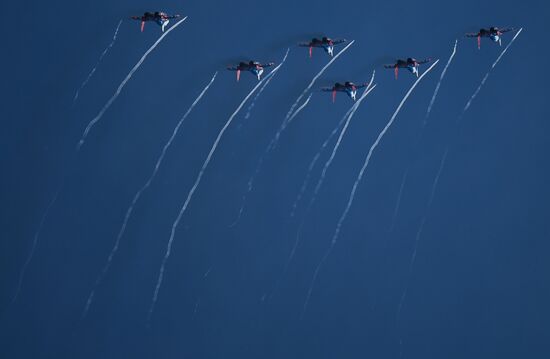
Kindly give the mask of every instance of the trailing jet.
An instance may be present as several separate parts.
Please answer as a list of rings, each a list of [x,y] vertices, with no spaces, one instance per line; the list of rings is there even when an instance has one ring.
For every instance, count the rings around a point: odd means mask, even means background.
[[[488,29],[481,28],[478,33],[468,33],[464,35],[467,37],[477,37],[478,49],[480,49],[481,43],[481,38],[484,37],[488,37],[494,42],[498,42],[500,46],[502,43],[501,38],[502,34],[506,32],[512,31],[515,29],[511,28],[500,29],[497,27],[491,27]]]
[[[393,68],[395,73],[395,78],[398,79],[398,74],[399,68],[405,68],[418,77],[419,75],[419,65],[430,62],[431,58],[426,59],[421,61],[419,61],[413,58],[408,58],[405,60],[399,59],[393,64],[387,64],[383,66],[389,69]]]
[[[239,81],[241,71],[249,71],[256,75],[259,82],[264,71],[264,68],[269,67],[274,65],[273,62],[262,64],[252,60],[248,62],[241,62],[236,66],[231,66],[227,67],[228,70],[233,71],[237,71],[237,81]]]
[[[332,99],[334,103],[335,101],[337,92],[345,92],[354,102],[356,99],[357,89],[363,88],[369,85],[368,83],[357,85],[351,82],[346,82],[343,84],[339,83],[335,83],[335,85],[331,87],[325,87],[321,89],[321,91],[328,92],[332,92]]]
[[[323,37],[322,39],[313,38],[312,41],[299,43],[298,46],[303,47],[309,47],[309,57],[312,58],[312,51],[314,47],[323,48],[327,52],[329,56],[333,57],[334,46],[348,41],[344,39],[331,39],[327,37]]]
[[[169,22],[169,19],[179,18],[181,15],[169,15],[163,12],[158,12],[151,13],[153,12],[146,12],[141,16],[132,16],[131,19],[136,20],[141,20],[141,32],[144,32],[145,21],[153,21],[157,23],[161,28],[164,33],[165,27]]]

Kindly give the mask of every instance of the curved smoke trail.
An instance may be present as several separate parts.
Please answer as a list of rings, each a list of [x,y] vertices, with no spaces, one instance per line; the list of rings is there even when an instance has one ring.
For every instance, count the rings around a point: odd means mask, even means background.
[[[374,71],[373,75],[366,90],[364,92],[360,98],[348,111],[344,116],[342,120],[347,118],[331,154],[324,166],[320,177],[315,188],[311,199],[307,207],[303,218],[299,226],[293,247],[285,265],[283,273],[286,273],[298,247],[300,242],[300,234],[308,214],[316,199],[327,172],[334,158],[342,140],[342,139],[346,132],[350,122],[361,103],[376,86],[376,85],[371,87],[374,76]],[[313,164],[315,162],[322,150],[322,148],[314,158]],[[314,168],[310,163],[310,169]],[[305,186],[303,186],[303,190],[305,190]]]
[[[390,232],[392,232],[395,226],[396,219],[399,212],[400,207],[402,198],[403,192],[410,168],[410,166],[407,166],[407,168],[404,173],[403,176],[399,190],[395,207],[393,212],[391,225],[389,231]]]
[[[248,195],[249,195],[253,188],[253,184],[256,177],[259,173],[264,161],[266,152],[260,158],[256,167],[255,171],[249,180],[247,184],[247,190],[243,195],[241,201],[241,205],[238,213],[237,218],[229,227],[234,227],[240,220],[242,216]],[[308,104],[313,94],[310,94],[304,103],[294,112],[290,118],[290,120],[296,117]]]
[[[450,147],[447,147],[441,160],[439,168],[434,180],[431,191],[427,206],[426,211],[423,217],[415,238],[415,243],[412,255],[410,260],[409,267],[408,277],[410,278],[412,274],[413,269],[416,257],[418,245],[422,232],[426,222],[427,216],[431,208],[437,187],[448,153]],[[400,316],[401,311],[408,291],[408,286],[407,284],[401,297],[396,316],[397,323],[399,322]]]
[[[83,144],[88,134],[91,129],[102,117],[107,110],[114,102],[120,94],[122,90],[126,84],[131,78],[135,72],[136,72],[147,57],[157,46],[164,38],[166,36],[180,24],[187,19],[187,15],[176,23],[160,36],[158,40],[149,48],[137,63],[131,70],[119,86],[116,91],[113,95],[107,102],[101,110],[89,123],[85,129],[83,134],[77,146],[77,152]]]
[[[312,79],[308,85],[298,97],[289,110],[275,136],[269,145],[267,151],[268,151],[275,147],[279,139],[281,134],[292,120],[296,116],[292,116],[294,110],[300,101],[309,91],[320,76],[329,68],[331,64],[353,44],[355,40],[353,40],[346,46],[325,65]]]
[[[25,261],[20,272],[18,283],[13,297],[12,299],[12,303],[15,303],[20,293],[21,289],[27,269],[33,257],[39,242],[41,232],[44,225],[45,221],[51,210],[51,209],[56,202],[64,184],[63,180],[60,185],[56,191],[53,198],[52,198],[42,216],[37,229],[34,236],[30,252]]]
[[[492,65],[491,67],[482,80],[480,84],[474,93],[468,101],[465,106],[460,117],[459,116],[459,120],[469,108],[471,105],[472,101],[476,98],[482,87],[485,83],[491,71],[498,63],[502,57],[506,52],[523,29],[521,27],[512,39],[498,57]]]
[[[250,118],[252,109],[255,107],[256,102],[263,92],[265,88],[269,85],[270,81],[275,77],[274,73],[264,84],[260,89],[253,99],[251,103],[248,107],[246,112],[245,119],[249,119]],[[287,55],[289,51],[289,49],[288,48],[287,51]],[[286,54],[285,57],[286,59]]]
[[[146,52],[138,63],[134,67],[121,84],[111,99],[107,103],[97,116],[89,123],[82,137],[77,146],[76,151],[78,152],[92,126],[102,117],[104,113],[112,104],[116,99],[124,86],[152,50],[158,45],[165,35],[187,18],[185,17],[164,33],[150,49]],[[41,231],[45,221],[54,204],[55,204],[63,186],[64,182],[62,182],[46,209],[42,217],[36,232],[34,238],[30,253],[26,260],[22,269],[15,294],[12,300],[13,303],[18,297],[22,284],[26,270],[31,261],[38,244]],[[117,34],[120,23],[120,21],[112,41],[112,42],[100,57],[100,61],[110,48],[116,39]],[[82,88],[85,83],[80,87]]]
[[[431,112],[432,108],[434,104],[440,88],[442,82],[444,78],[448,68],[452,61],[456,53],[457,43],[458,40],[455,40],[455,42],[452,53],[447,62],[441,74],[428,107],[424,123],[424,126]]]
[[[290,216],[291,218],[294,217],[298,204],[301,200],[309,183],[312,171],[321,154],[336,135],[345,122],[346,119],[353,109],[353,107],[349,109],[323,143],[318,151],[310,163],[306,176],[298,194],[293,204]]]
[[[79,88],[76,92],[74,97],[73,99],[73,103],[78,99],[80,91],[84,88],[96,71],[97,68],[106,54],[113,46],[116,41],[118,32],[121,24],[122,24],[122,19],[121,19],[118,24],[117,26],[111,42],[104,50],[100,56],[94,67],[83,82]]]
[[[440,87],[448,69],[456,53],[457,43],[458,40],[455,40],[454,46],[451,54],[441,74],[427,109],[426,115],[424,120],[419,134],[415,142],[413,147],[416,147],[423,135],[424,129],[427,124],[428,117],[429,117],[434,104],[438,94]],[[392,232],[395,226],[395,224],[400,208],[403,192],[410,168],[410,162],[403,175],[403,176],[396,203],[393,213],[391,224],[389,232]]]
[[[440,60],[436,60],[414,83],[403,98],[394,113],[373,144],[370,148],[364,163],[353,186],[346,206],[338,222],[333,236],[330,243],[329,247],[316,268],[309,288],[302,312],[302,317],[306,310],[309,302],[315,281],[322,266],[330,254],[335,245],[340,233],[342,225],[348,214],[355,197],[355,194],[359,184],[367,168],[373,153],[383,137],[393,123],[397,115],[408,98],[415,88],[425,75],[429,73],[437,64]]]
[[[422,218],[420,225],[415,237],[415,243],[409,264],[409,268],[407,277],[410,278],[414,267],[419,241],[425,225],[435,194],[440,176],[443,170],[449,150],[449,146],[447,146],[443,156],[437,173],[434,180],[427,206],[426,212]],[[500,54],[482,80],[480,84],[465,106],[457,121],[458,122],[469,108],[474,99],[475,99],[488,78],[491,71],[495,67],[522,30],[521,27],[512,39]],[[401,296],[396,315],[396,323],[399,324],[401,312],[408,293],[409,285],[408,287],[408,281]]]
[[[216,78],[217,74],[216,71],[207,86],[202,91],[191,105],[187,111],[179,121],[174,129],[172,134],[165,144],[159,157],[151,174],[143,186],[136,192],[130,205],[127,210],[121,227],[119,231],[114,245],[109,255],[106,263],[96,281],[88,298],[82,315],[83,319],[87,314],[96,292],[97,287],[101,284],[111,265],[113,259],[117,252],[129,220],[133,212],[135,206],[144,191],[149,188],[152,182],[156,176],[162,162],[168,150],[176,136],[181,126],[192,111],[208,90]]]
[[[374,77],[375,73],[373,72],[371,80],[367,88],[364,93],[361,97],[352,108],[352,110],[347,119],[334,147],[330,157],[326,162],[324,166],[320,177],[315,187],[308,209],[309,210],[315,201],[319,191],[323,183],[327,173],[328,169],[332,163],[338,150],[342,140],[353,117],[355,113],[359,107],[361,103],[367,96],[377,85],[371,87]]]
[[[239,220],[245,207],[247,195],[252,191],[256,176],[259,174],[266,156],[276,145],[282,133],[296,116],[307,104],[311,96],[295,111],[294,111],[303,97],[308,93],[317,80],[335,60],[349,48],[354,42],[353,40],[328,62],[312,79],[308,85],[298,97],[290,108],[282,122],[273,139],[271,140],[263,154],[260,158],[254,172],[248,182],[247,192],[243,196],[243,202],[241,206],[236,221],[230,226],[234,226]]]
[[[308,167],[307,173],[299,192],[292,206],[290,216],[292,219],[295,215],[298,204],[301,200],[309,183],[312,171],[320,157],[321,154],[336,135],[345,122],[346,118],[353,110],[354,106],[352,106],[345,114],[323,143],[318,151],[313,158]],[[297,248],[300,242],[300,238],[301,226],[297,232],[296,238],[288,258],[286,262],[281,276],[275,284],[272,292],[269,296],[270,298],[279,286],[281,279],[285,275],[294,256]],[[250,183],[249,184],[249,190],[251,190]],[[243,207],[241,207],[241,213],[242,211]]]
[[[247,101],[263,83],[265,81],[275,73],[284,63],[286,56],[285,59],[256,85],[242,101],[235,111],[229,118],[218,134],[203,164],[193,185],[188,193],[187,197],[176,218],[172,225],[171,232],[167,245],[166,251],[160,267],[159,274],[148,315],[148,321],[150,321],[153,312],[157,301],[164,274],[166,264],[171,252],[172,245],[175,237],[176,230],[183,215],[186,211],[193,196],[200,183],[205,171],[210,163],[212,157],[216,150],[219,143],[225,132],[232,122],[234,118],[239,112]]]

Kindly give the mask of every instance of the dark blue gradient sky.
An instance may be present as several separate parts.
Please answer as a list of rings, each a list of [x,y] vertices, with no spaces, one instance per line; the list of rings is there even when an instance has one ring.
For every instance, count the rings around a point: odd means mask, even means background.
[[[549,356],[550,248],[549,132],[547,23],[550,13],[545,2],[414,1],[352,2],[319,1],[235,2],[58,1],[6,3],[1,26],[4,35],[0,169],[0,358],[21,358],[543,358]],[[314,92],[311,102],[282,136],[279,147],[267,158],[239,223],[232,228],[251,173],[292,103],[329,58],[318,50],[312,59],[294,43],[324,34],[357,41],[319,80],[315,88],[337,81],[367,81],[376,67],[378,86],[357,112],[304,227],[301,243],[286,274],[282,273],[299,225],[288,217],[312,156],[352,103],[342,95],[332,105],[329,94]],[[226,133],[179,228],[155,312],[148,327],[145,321],[172,223],[219,130],[255,83],[253,76],[244,73],[239,84],[223,67],[236,60],[252,57],[261,61],[280,61],[289,45],[291,50],[287,61],[257,102],[249,120],[243,110]],[[396,57],[441,57],[441,63],[420,83],[375,153],[335,248],[320,273],[302,321],[300,314],[314,270],[325,251],[369,147],[415,79],[403,71],[398,81],[379,65]],[[116,102],[94,128],[74,161],[74,148],[87,123],[97,114],[135,63],[161,33],[152,23],[140,34],[138,22],[123,20],[116,43],[73,105],[73,95],[108,44],[119,19],[157,9],[190,16],[186,22],[169,34],[131,79]],[[127,208],[135,192],[143,185],[172,129],[217,69],[218,79],[184,125],[152,185],[139,201],[110,271],[99,288],[87,318],[80,320],[83,306],[113,244]],[[493,25],[525,28],[496,68],[458,127],[455,120],[502,48],[486,40],[478,52],[474,39],[466,40],[460,34]],[[11,301],[41,217],[62,180],[66,182],[47,220],[16,302]],[[421,140],[416,142],[434,86],[458,36],[458,49]],[[451,145],[432,206],[427,208],[432,183],[446,146]],[[418,229],[424,215],[426,219],[412,276],[408,267]],[[402,177],[410,168],[394,230],[389,231]],[[396,316],[404,288],[409,288],[398,323]],[[297,218],[305,214],[303,202]]]

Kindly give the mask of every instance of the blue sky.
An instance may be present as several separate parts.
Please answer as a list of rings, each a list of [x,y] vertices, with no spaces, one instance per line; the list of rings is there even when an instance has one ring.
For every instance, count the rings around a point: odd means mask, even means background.
[[[548,283],[549,202],[547,72],[543,62],[549,56],[545,36],[548,7],[541,2],[378,2],[351,1],[344,4],[332,2],[159,2],[97,1],[8,4],[4,10],[21,16],[7,16],[1,24],[5,36],[1,165],[0,266],[0,353],[7,358],[118,358],[122,357],[269,358],[402,358],[507,358],[547,356],[550,289]],[[332,105],[329,94],[314,92],[311,102],[282,136],[279,147],[266,159],[238,226],[232,227],[251,173],[292,103],[329,58],[317,50],[311,60],[295,43],[323,34],[357,40],[318,81],[315,89],[339,81],[367,81],[375,68],[378,86],[357,112],[305,225],[296,255],[284,277],[283,268],[295,239],[298,223],[288,217],[313,155],[352,103],[342,95]],[[147,312],[172,224],[219,130],[256,82],[253,76],[244,73],[239,83],[224,66],[244,58],[279,62],[290,45],[288,60],[259,99],[249,120],[242,111],[225,135],[178,230],[155,312],[147,327]],[[392,72],[379,65],[396,57],[441,58],[440,64],[420,83],[375,153],[336,247],[321,270],[304,318],[299,317],[315,267],[326,250],[366,152],[414,80],[406,71],[395,82]],[[160,35],[160,28],[149,23],[141,34],[138,23],[124,19],[116,42],[74,105],[73,95],[110,41],[119,19],[157,9],[189,16],[188,20],[166,37],[130,81],[74,159],[74,148],[87,123],[97,114],[138,59]],[[136,207],[120,249],[86,319],[80,320],[81,310],[113,244],[125,212],[136,191],[143,185],[174,126],[217,69],[218,78],[183,126],[153,184]],[[479,52],[474,41],[461,38],[462,33],[493,25],[525,28],[491,75],[457,128],[456,118],[501,50],[487,40]],[[48,217],[16,303],[10,302],[41,217],[62,179],[66,184]],[[440,72],[458,36],[458,48],[420,143],[415,143]],[[449,151],[432,206],[426,208],[432,184],[446,146]],[[422,217],[427,216],[412,276],[407,270]],[[393,231],[389,231],[402,177],[410,169]],[[398,323],[397,310],[404,288],[409,288]]]

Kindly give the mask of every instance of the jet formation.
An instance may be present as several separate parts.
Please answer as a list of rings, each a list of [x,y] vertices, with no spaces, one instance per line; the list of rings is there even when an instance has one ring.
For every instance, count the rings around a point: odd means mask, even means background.
[[[307,47],[309,50],[309,57],[312,57],[314,48],[320,48],[332,58],[334,55],[335,46],[348,42],[342,38],[332,38],[325,36],[320,38],[315,37],[308,41],[300,42],[296,45],[300,47]],[[226,66],[228,71],[236,71],[236,78],[238,82],[242,71],[251,72],[260,81],[265,69],[276,64],[273,62],[264,63],[253,60],[242,61],[235,65]],[[385,64],[383,68],[390,69],[394,69],[395,79],[398,79],[399,69],[406,69],[418,78],[420,74],[420,65],[430,62],[433,59],[427,58],[420,60],[411,57],[404,59],[397,59],[393,64]],[[477,38],[478,48],[481,48],[481,38],[487,37],[497,44],[502,45],[502,35],[507,32],[514,31],[514,28],[500,28],[494,27],[482,28],[477,32],[466,33],[465,36],[469,38]],[[144,31],[145,22],[150,21],[156,22],[161,28],[163,32],[171,19],[177,18],[181,15],[168,15],[166,12],[156,11],[154,12],[146,12],[141,16],[132,16],[131,19],[141,21],[141,31]],[[336,83],[331,87],[321,88],[321,91],[331,92],[333,102],[335,101],[337,92],[345,92],[352,100],[356,100],[357,89],[367,86],[369,84],[363,84],[357,85],[349,81],[342,83]]]

